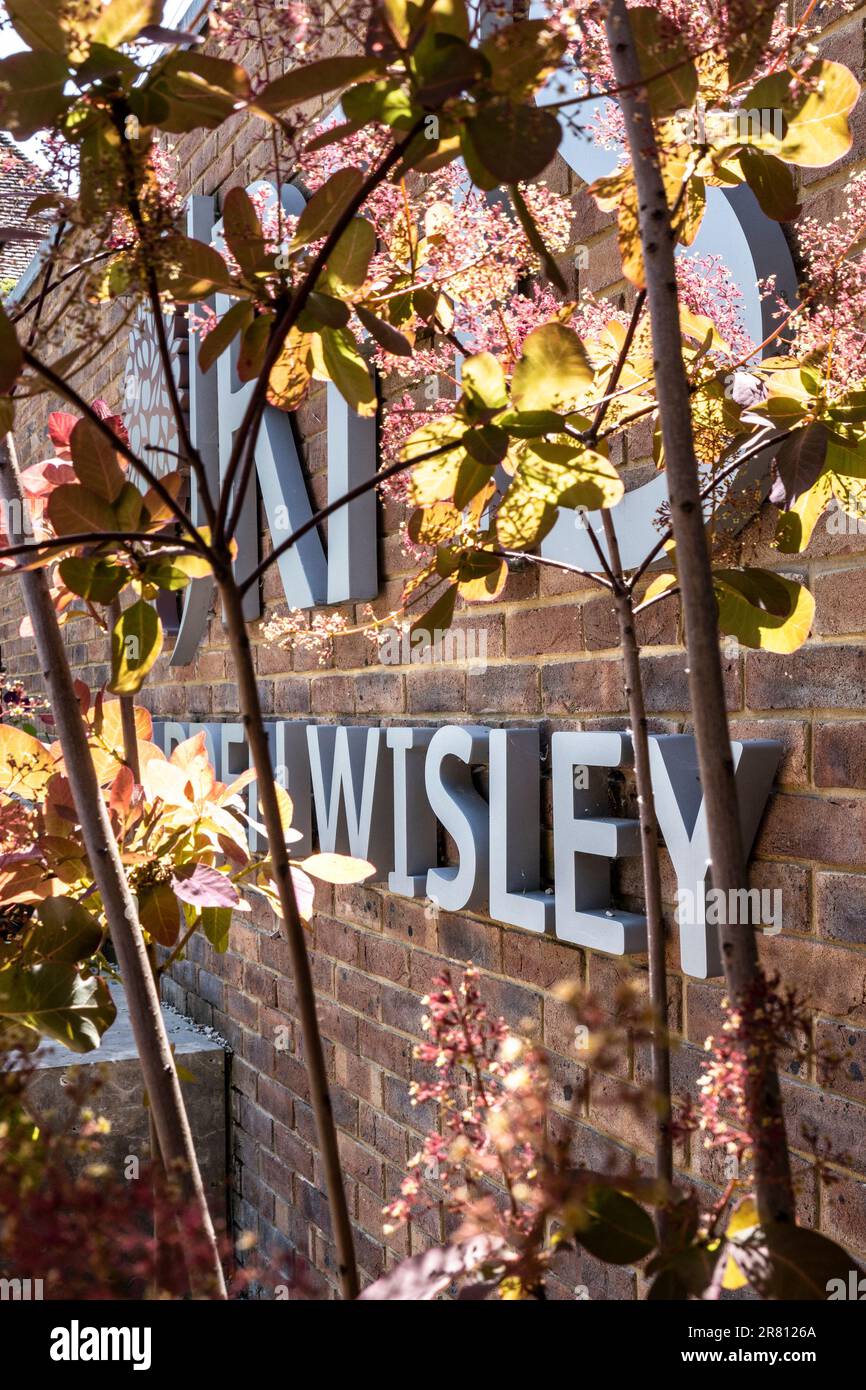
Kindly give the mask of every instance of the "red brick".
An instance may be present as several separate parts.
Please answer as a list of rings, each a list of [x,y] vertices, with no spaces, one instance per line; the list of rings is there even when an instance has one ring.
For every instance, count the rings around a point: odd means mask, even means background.
[[[812,931],[811,908],[811,875],[809,870],[794,864],[765,861],[754,861],[749,868],[749,886],[772,894],[777,891],[781,893],[781,915],[778,923],[786,933],[808,933]]]
[[[441,913],[438,922],[438,942],[441,953],[448,959],[469,962],[482,970],[500,971],[502,959],[502,928],[486,923],[478,922],[452,913]]]
[[[624,699],[620,661],[595,659],[547,664],[542,669],[542,707],[549,714],[577,714],[583,712],[612,712],[624,709]]]
[[[620,644],[619,626],[613,601],[607,594],[586,601],[582,609],[587,650],[619,649]],[[675,645],[678,639],[677,624],[677,602],[670,600],[665,600],[638,614],[636,620],[636,631],[640,647],[658,645]]]
[[[458,632],[465,631],[469,634],[464,648],[468,656],[475,653],[479,659],[495,660],[505,654],[505,630],[503,614],[483,612],[476,603],[464,613],[459,614],[452,623],[451,630]]]
[[[264,1075],[259,1077],[258,1084],[258,1100],[262,1107],[276,1120],[288,1127],[292,1125],[294,1097],[293,1093],[279,1082],[270,1077]]]
[[[381,1158],[349,1136],[341,1135],[339,1139],[340,1154],[345,1172],[376,1194],[381,1196],[384,1190],[384,1165]]]
[[[255,1000],[229,986],[226,990],[226,1008],[230,1015],[246,1027],[253,1029],[258,1029],[258,1005]]]
[[[355,1014],[326,999],[318,998],[317,1003],[317,1014],[323,1035],[350,1048],[356,1048],[358,1036],[358,1018]]]
[[[339,1002],[369,1017],[378,1018],[380,1007],[380,986],[358,971],[342,966],[338,966],[335,973],[336,998]]]
[[[860,801],[828,796],[821,797],[779,794],[771,798],[756,845],[756,852],[761,855],[782,856],[848,867],[866,866],[866,800]]]
[[[359,1048],[362,1056],[369,1058],[391,1072],[406,1079],[410,1076],[413,1044],[411,1039],[368,1020],[361,1020],[359,1024]]]
[[[367,935],[362,938],[361,968],[370,974],[387,979],[395,983],[408,984],[410,976],[409,965],[409,954],[406,948],[391,940]]]
[[[381,985],[381,1016],[383,1024],[419,1038],[422,1031],[421,1020],[425,1012],[420,996],[410,991],[389,985]]]
[[[812,1134],[832,1159],[858,1172],[866,1172],[866,1147],[863,1143],[863,1136],[866,1131],[866,1108],[853,1102],[789,1079],[783,1076],[781,1080],[782,1095],[789,1145],[808,1154],[813,1146]]]
[[[721,1001],[725,996],[725,986],[712,982],[689,979],[686,984],[687,1039],[701,1047],[709,1036],[717,1036],[721,1033],[724,1017]]]
[[[414,672],[406,677],[406,708],[410,713],[429,714],[463,710],[465,706],[465,674],[461,671],[449,670],[440,665],[431,670]]]
[[[334,1073],[336,1082],[350,1093],[376,1106],[381,1106],[381,1074],[377,1067],[344,1048],[340,1047],[335,1050]]]
[[[542,1017],[542,995],[518,983],[483,975],[478,983],[482,998],[491,1015],[503,1017],[512,1029],[522,1032],[540,1032]]]
[[[399,1227],[385,1236],[383,1229],[384,1221],[382,1210],[382,1198],[360,1186],[358,1194],[358,1222],[368,1234],[381,1241],[391,1250],[403,1257],[409,1255],[409,1232],[405,1226]]]
[[[383,931],[404,941],[411,947],[426,950],[435,950],[437,945],[437,914],[425,903],[395,896],[385,898],[383,906]]]
[[[860,1252],[866,1251],[866,1183],[842,1174],[832,1174],[832,1182],[829,1175],[821,1180],[821,1230],[829,1237],[849,1248],[853,1247]]]
[[[555,984],[566,979],[582,978],[584,966],[583,953],[577,948],[561,943],[547,936],[527,933],[516,929],[506,929],[503,934],[503,972],[506,976],[543,989],[549,989]]]
[[[315,922],[315,932],[316,950],[346,964],[357,965],[360,957],[360,934],[356,928],[332,918],[316,915]]]
[[[506,615],[506,649],[509,657],[519,657],[577,652],[583,649],[583,639],[580,607],[576,604],[567,603],[534,608],[525,608],[512,611]]]
[[[818,575],[812,586],[816,604],[814,632],[829,635],[846,635],[866,632],[866,606],[862,600],[866,587],[866,567],[848,568]]]
[[[540,710],[538,673],[533,665],[519,665],[491,664],[482,672],[468,672],[466,679],[466,707],[469,714],[506,713],[519,709],[523,713],[535,713]]]
[[[866,1102],[866,1029],[819,1019],[816,1025],[815,1042],[818,1058],[818,1077],[822,1085],[862,1103]]]
[[[766,971],[779,973],[783,984],[796,983],[798,991],[812,1009],[854,1022],[866,1020],[866,954],[844,949],[819,940],[758,935],[759,954]]]
[[[313,678],[310,683],[311,695],[311,709],[314,714],[334,714],[344,716],[353,715],[355,711],[354,694],[354,682],[352,678],[344,675],[321,675]]]
[[[654,1128],[647,1096],[641,1089],[600,1073],[593,1073],[591,1081],[589,1115],[591,1122],[637,1150],[651,1153],[654,1143]]]
[[[689,691],[688,658],[684,651],[671,654],[645,656],[641,661],[646,708],[651,712],[682,710],[690,708],[691,702]],[[735,659],[722,657],[722,668],[726,702],[728,710],[742,709],[740,662]]]
[[[543,1017],[543,1039],[545,1047],[566,1057],[572,1058],[577,1062],[576,1033],[578,1021],[574,1010],[566,1003],[558,999],[546,997],[544,1001]]]
[[[374,931],[381,931],[382,905],[382,896],[380,892],[363,884],[336,885],[334,892],[334,915],[345,920]]]
[[[312,1179],[314,1170],[314,1152],[295,1134],[281,1123],[274,1123],[274,1131],[275,1151],[281,1162],[292,1172],[303,1174],[307,1178]]]
[[[866,945],[866,876],[849,874],[824,872],[816,874],[816,915],[819,933],[823,937],[852,944]]]
[[[384,716],[399,714],[403,712],[405,700],[404,695],[403,676],[392,672],[370,671],[357,675],[353,681],[355,696],[355,708],[358,715],[373,713]]]
[[[587,1076],[587,1069],[577,1063],[573,1057],[563,1057],[554,1052],[546,1052],[548,1073],[549,1097],[551,1105],[567,1111],[571,1114],[584,1113],[586,1107],[585,1103]]]
[[[861,709],[866,701],[866,651],[858,645],[807,645],[788,655],[751,651],[746,655],[746,702],[749,707],[756,710],[831,708],[838,709]]]
[[[814,780],[817,787],[866,788],[866,723],[849,721],[832,722],[816,721],[814,736]]]
[[[272,1005],[276,1003],[276,977],[274,973],[261,967],[253,962],[246,962],[244,966],[244,989],[247,994],[251,995],[267,1005]]]
[[[438,1107],[431,1101],[421,1102],[413,1105],[406,1081],[386,1074],[383,1078],[384,1108],[387,1115],[405,1125],[411,1130],[425,1134],[436,1128],[438,1120]]]
[[[408,1156],[407,1145],[407,1137],[402,1127],[373,1107],[361,1104],[359,1116],[359,1134],[363,1142],[385,1158],[405,1169]]]
[[[310,713],[311,708],[311,685],[308,679],[298,676],[280,678],[274,685],[274,712],[279,715],[294,715]]]

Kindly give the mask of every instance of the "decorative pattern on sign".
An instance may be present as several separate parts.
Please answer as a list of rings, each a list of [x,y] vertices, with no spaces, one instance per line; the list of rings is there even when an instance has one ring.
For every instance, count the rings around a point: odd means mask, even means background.
[[[130,333],[128,358],[123,386],[124,395],[123,412],[127,421],[132,449],[147,460],[153,471],[161,475],[177,467],[178,436],[171,408],[168,389],[159,354],[157,333],[153,316],[148,307],[141,305],[138,310]],[[185,371],[187,351],[187,324],[183,315],[178,312],[164,315],[176,381],[181,389],[181,400],[185,395]]]

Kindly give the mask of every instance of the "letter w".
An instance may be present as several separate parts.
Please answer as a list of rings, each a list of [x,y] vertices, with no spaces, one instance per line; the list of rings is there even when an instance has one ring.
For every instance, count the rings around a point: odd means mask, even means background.
[[[384,730],[376,728],[353,728],[310,725],[307,729],[311,776],[320,851],[347,853],[374,862],[381,877],[393,867],[393,784],[389,769]]]

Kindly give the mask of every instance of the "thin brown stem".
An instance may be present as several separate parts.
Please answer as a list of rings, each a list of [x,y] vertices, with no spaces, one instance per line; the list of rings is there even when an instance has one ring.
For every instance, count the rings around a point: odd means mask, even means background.
[[[624,683],[634,755],[648,947],[650,1000],[653,1015],[651,1045],[655,1170],[658,1182],[669,1188],[673,1179],[673,1157],[670,1046],[668,1036],[668,1001],[665,956],[665,934],[658,846],[659,836],[651,774],[647,718],[638,643],[631,595],[625,583],[615,526],[609,509],[604,509],[601,515],[616,584],[614,598],[622,650]],[[664,1245],[667,1233],[666,1207],[663,1200],[658,1209],[657,1221],[660,1241]]]
[[[159,534],[139,532],[106,531],[97,533],[75,533],[65,536],[39,541],[22,542],[11,545],[0,546],[0,559],[29,554],[44,554],[46,558],[50,558],[49,552],[71,549],[81,545],[90,545],[95,550],[107,542],[138,543],[151,543],[159,538]],[[199,553],[198,545],[184,538],[172,537],[169,545],[150,553],[152,557],[157,554],[168,557],[173,553]]]
[[[264,727],[257,680],[243,610],[241,593],[228,564],[217,576],[229,643],[237,675],[241,715],[256,773],[258,794],[269,845],[271,870],[281,903],[304,1047],[304,1055],[323,1166],[337,1256],[338,1275],[344,1299],[356,1299],[359,1289],[352,1230],[344,1188],[339,1149],[316,1007],[316,999],[302,922],[296,897],[277,794],[267,734]]]
[[[703,519],[699,473],[692,431],[689,384],[683,360],[673,232],[651,111],[645,87],[640,84],[640,66],[625,0],[612,0],[605,22],[607,41],[621,102],[636,185],[640,233],[650,313],[658,398],[688,655],[690,691],[702,789],[707,811],[713,883],[727,901],[746,884],[746,868],[720,658],[715,595]],[[755,1136],[756,1192],[761,1220],[791,1221],[794,1215],[794,1198],[775,1058],[765,1049],[755,1062],[746,1105]],[[730,996],[742,1007],[761,975],[755,931],[750,924],[721,922],[719,928],[720,948]]]

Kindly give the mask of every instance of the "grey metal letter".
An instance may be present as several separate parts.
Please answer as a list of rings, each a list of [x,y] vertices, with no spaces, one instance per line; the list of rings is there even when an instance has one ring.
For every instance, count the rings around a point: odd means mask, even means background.
[[[603,815],[607,804],[605,768],[629,766],[633,760],[629,736],[614,732],[556,732],[551,739],[555,872],[556,934],[561,939],[617,955],[646,951],[646,921],[645,916],[610,908],[610,860],[621,856],[640,855],[639,821]]]

